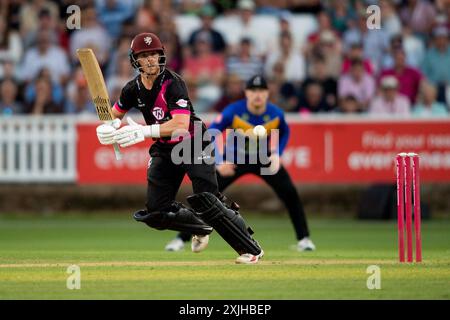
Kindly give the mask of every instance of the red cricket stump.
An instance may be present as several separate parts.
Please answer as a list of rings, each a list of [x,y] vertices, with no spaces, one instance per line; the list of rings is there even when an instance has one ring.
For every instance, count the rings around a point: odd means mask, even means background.
[[[401,262],[405,262],[405,257],[404,236],[404,199],[403,195],[404,185],[404,171],[405,173],[404,167],[403,156],[399,154],[396,156],[397,190],[397,208],[398,230],[398,238],[399,260]]]
[[[416,262],[422,262],[421,231],[421,221],[420,198],[420,173],[419,156],[414,153],[399,153],[396,157],[397,198],[398,239],[399,253],[399,262],[405,262],[405,245],[404,234],[406,228],[407,262],[414,262],[413,251],[413,240],[412,215],[414,211],[415,254]]]
[[[420,164],[418,155],[414,153],[413,160],[413,179],[414,209],[414,214],[415,236],[416,262],[421,262],[422,260],[421,232],[421,219],[420,196],[420,181],[419,168]]]
[[[411,161],[411,160],[408,154],[404,159],[405,171],[405,206],[406,228],[407,252],[407,262],[413,262],[413,248],[412,225],[412,197],[411,193],[412,187]]]

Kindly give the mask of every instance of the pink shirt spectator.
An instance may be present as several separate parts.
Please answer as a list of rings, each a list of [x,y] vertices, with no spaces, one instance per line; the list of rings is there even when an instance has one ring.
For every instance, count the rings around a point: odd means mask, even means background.
[[[363,65],[365,70],[368,74],[373,75],[374,73],[374,67],[370,60],[369,59],[365,59],[363,62]],[[342,67],[342,73],[346,73],[349,72],[351,65],[351,60],[347,58],[348,59],[344,59]]]
[[[338,85],[338,93],[339,97],[343,97],[351,95],[355,97],[358,102],[365,104],[369,102],[373,97],[375,93],[376,88],[375,79],[370,75],[365,72],[361,80],[362,81],[357,82],[351,75],[347,74],[343,75],[339,80]]]
[[[378,114],[381,115],[410,115],[410,103],[407,97],[401,94],[397,94],[393,101],[388,101],[382,96],[376,96],[370,105],[369,109],[369,113],[374,115]]]
[[[401,19],[403,23],[410,26],[413,31],[417,33],[421,33],[425,34],[429,32],[430,27],[434,21],[436,16],[436,12],[435,8],[432,4],[425,0],[417,0],[417,4],[412,8],[406,5],[401,9],[400,14]]]
[[[388,76],[392,75],[396,77],[399,82],[399,93],[403,94],[409,98],[410,103],[415,103],[419,90],[420,84],[422,80],[423,76],[421,72],[417,69],[409,67],[405,67],[402,72],[399,73],[394,70],[396,69],[389,69],[383,70],[380,75],[380,79],[384,77],[384,76]]]

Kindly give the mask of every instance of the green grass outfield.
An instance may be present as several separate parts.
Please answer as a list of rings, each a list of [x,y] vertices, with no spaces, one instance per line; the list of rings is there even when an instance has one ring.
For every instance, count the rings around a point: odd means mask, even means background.
[[[174,236],[173,232],[151,230],[143,224],[135,222],[128,213],[120,216],[99,216],[65,215],[41,218],[0,216],[0,299],[450,299],[450,220],[435,220],[422,223],[424,263],[400,265],[397,261],[397,234],[395,222],[364,222],[347,219],[318,219],[310,220],[313,239],[319,249],[315,252],[299,253],[292,248],[295,242],[291,225],[285,214],[279,217],[249,216],[248,221],[256,232],[255,236],[263,246],[266,255],[259,265],[234,265],[236,253],[214,232],[208,249],[200,254],[191,253],[189,247],[182,252],[173,253],[163,252],[164,244]],[[70,290],[66,289],[67,267],[73,263],[81,267],[81,290]],[[378,265],[381,271],[381,290],[369,290],[366,285],[369,275],[366,271],[369,265]]]

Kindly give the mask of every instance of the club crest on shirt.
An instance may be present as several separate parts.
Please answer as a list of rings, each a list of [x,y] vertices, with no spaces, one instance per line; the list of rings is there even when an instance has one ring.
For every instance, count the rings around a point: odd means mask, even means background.
[[[180,106],[178,107],[186,108],[188,104],[187,100],[181,99],[179,99],[176,103],[176,105]]]
[[[162,108],[158,107],[154,107],[152,112],[154,117],[158,120],[162,120],[164,118],[164,114],[165,114]]]

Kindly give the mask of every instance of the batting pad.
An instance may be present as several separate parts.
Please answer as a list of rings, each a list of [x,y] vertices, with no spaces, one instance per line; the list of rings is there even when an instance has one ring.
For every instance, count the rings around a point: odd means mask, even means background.
[[[214,195],[208,192],[202,192],[204,193],[195,194],[188,197],[187,200],[198,216],[206,223],[213,227],[232,248],[241,255],[247,253],[255,255],[260,254],[262,250],[257,241],[252,238],[253,231],[249,228],[247,228],[244,220],[238,212],[229,208],[224,204]]]

